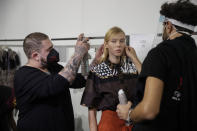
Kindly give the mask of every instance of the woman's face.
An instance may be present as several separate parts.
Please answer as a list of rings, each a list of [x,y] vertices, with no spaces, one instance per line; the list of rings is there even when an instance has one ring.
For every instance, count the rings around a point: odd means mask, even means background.
[[[106,48],[108,48],[109,54],[109,56],[113,56],[118,57],[122,56],[123,53],[125,49],[126,44],[124,43],[126,43],[125,36],[123,33],[119,33],[119,34],[112,35],[108,42],[106,44]]]

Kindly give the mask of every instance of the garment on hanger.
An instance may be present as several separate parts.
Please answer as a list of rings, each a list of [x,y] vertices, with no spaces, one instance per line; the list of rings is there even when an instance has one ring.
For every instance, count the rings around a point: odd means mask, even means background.
[[[15,70],[19,67],[20,63],[20,61],[19,57],[17,53],[11,49],[7,47],[0,47],[0,85],[8,86],[9,87],[13,87],[13,82]]]

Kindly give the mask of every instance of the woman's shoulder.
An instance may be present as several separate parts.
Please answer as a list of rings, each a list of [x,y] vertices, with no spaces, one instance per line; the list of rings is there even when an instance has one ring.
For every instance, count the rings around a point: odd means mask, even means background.
[[[104,62],[101,63],[91,68],[90,73],[93,74],[94,74],[98,77],[104,79],[102,78],[107,78],[111,76],[112,74],[111,73],[112,69]]]
[[[135,65],[130,61],[127,61],[129,62],[124,62],[126,63],[122,64],[121,69],[124,74],[132,74],[130,75],[134,74],[137,74],[137,70]]]

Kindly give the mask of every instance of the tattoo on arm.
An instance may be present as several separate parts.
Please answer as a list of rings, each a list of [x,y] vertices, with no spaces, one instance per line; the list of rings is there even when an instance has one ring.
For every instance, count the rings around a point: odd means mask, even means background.
[[[72,83],[75,78],[77,73],[82,59],[86,51],[87,50],[83,47],[77,47],[75,48],[75,52],[74,54],[68,62],[62,71],[59,72],[59,74],[65,78],[71,83]]]
[[[75,78],[77,71],[78,71],[81,60],[79,55],[73,55],[70,60],[69,60],[67,64],[61,72],[59,72],[59,74],[66,78],[71,84],[72,82]]]

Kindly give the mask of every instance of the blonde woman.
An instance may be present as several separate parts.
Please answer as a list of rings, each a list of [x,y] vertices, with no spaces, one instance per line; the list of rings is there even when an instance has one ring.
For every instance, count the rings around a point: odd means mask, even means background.
[[[90,72],[87,80],[87,84],[84,92],[82,98],[81,104],[88,107],[89,109],[88,113],[89,117],[89,123],[90,131],[131,131],[132,125],[128,126],[125,126],[125,121],[118,118],[116,111],[116,107],[119,102],[118,97],[118,93],[119,89],[123,89],[126,93],[127,99],[133,101],[134,99],[134,90],[136,83],[136,79],[137,75],[141,70],[141,64],[136,55],[135,51],[132,47],[126,46],[126,36],[123,30],[118,27],[113,27],[105,34],[104,45],[104,51],[102,57],[101,55],[100,63],[92,68]],[[101,119],[97,127],[97,123],[96,114],[97,110],[101,110],[102,114]],[[133,62],[126,62],[126,56]]]

